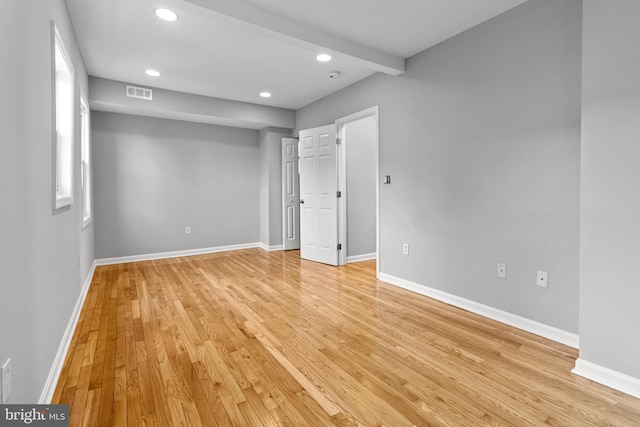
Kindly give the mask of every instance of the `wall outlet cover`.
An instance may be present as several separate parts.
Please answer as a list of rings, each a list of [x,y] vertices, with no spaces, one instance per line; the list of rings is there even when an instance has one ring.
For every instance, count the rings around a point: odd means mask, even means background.
[[[498,263],[497,266],[497,277],[499,278],[506,279],[507,277],[507,267],[506,263]]]
[[[537,277],[536,284],[541,287],[547,288],[548,286],[548,272],[542,271],[537,271]]]

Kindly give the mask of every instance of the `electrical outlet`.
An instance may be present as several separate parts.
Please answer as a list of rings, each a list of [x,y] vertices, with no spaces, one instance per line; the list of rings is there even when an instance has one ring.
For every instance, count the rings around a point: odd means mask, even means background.
[[[544,271],[537,271],[537,279],[536,284],[541,287],[547,288],[548,286],[548,273]]]
[[[190,226],[186,226],[185,229],[185,235],[190,235],[191,233],[191,228]]]
[[[404,243],[403,246],[403,254],[405,255],[409,255],[409,245],[408,243]]]
[[[497,266],[497,277],[499,278],[506,279],[507,277],[507,267],[506,263],[498,263]]]
[[[9,358],[4,364],[1,369],[1,385],[2,391],[1,396],[2,394],[1,401],[4,405],[8,400],[10,396],[12,389],[12,370],[11,359]]]

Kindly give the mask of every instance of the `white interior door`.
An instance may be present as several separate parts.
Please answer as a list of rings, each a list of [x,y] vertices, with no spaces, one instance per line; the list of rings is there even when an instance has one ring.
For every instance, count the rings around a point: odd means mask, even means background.
[[[301,258],[333,265],[338,265],[338,202],[336,124],[300,131],[299,135],[300,175],[300,216]]]
[[[283,246],[284,250],[300,249],[300,204],[299,181],[299,167],[298,140],[291,138],[282,138],[282,183],[283,187],[282,192],[283,198],[282,202],[283,206]]]

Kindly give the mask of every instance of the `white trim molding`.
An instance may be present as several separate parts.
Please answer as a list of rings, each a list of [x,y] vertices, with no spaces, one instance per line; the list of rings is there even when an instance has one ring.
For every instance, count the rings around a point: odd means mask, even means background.
[[[351,256],[347,257],[347,263],[351,263],[376,259],[376,253],[369,253],[371,254],[366,254]]]
[[[88,273],[73,311],[66,329],[64,333],[56,355],[38,402],[38,404],[50,404],[62,370],[71,342],[74,333],[91,283],[94,275],[97,264],[94,260]]]
[[[246,244],[241,244],[206,248],[177,251],[158,253],[119,257],[98,259],[94,262],[99,266],[135,262],[156,260],[207,254],[230,251],[237,250],[257,248],[261,247],[259,243],[248,243]]]
[[[275,251],[279,251],[284,250],[284,246],[283,245],[279,245],[269,246],[261,242],[259,245],[260,248],[266,251],[270,251],[268,252]]]
[[[440,301],[451,305],[497,321],[517,328],[552,340],[574,348],[579,348],[579,339],[578,335],[532,320],[519,316],[473,301],[451,294],[386,274],[381,272],[377,278],[390,284]]]
[[[582,359],[578,358],[572,373],[596,382],[634,397],[640,399],[640,379],[619,372]]]
[[[372,256],[377,260],[377,255],[380,251],[380,165],[379,132],[379,108],[377,104],[366,109],[351,114],[336,120],[337,134],[341,141],[337,150],[338,156],[338,182],[339,186],[338,190],[342,192],[342,197],[338,199],[339,230],[338,241],[342,243],[342,249],[339,253],[339,265],[344,265],[353,262],[362,261],[366,258],[355,259],[360,256],[347,257],[348,247],[347,230],[348,226],[347,215],[347,208],[349,193],[347,190],[347,170],[346,159],[348,140],[345,129],[346,126],[355,121],[370,117],[375,118],[375,164],[376,186],[375,190],[376,200],[375,208],[376,220],[376,253]],[[379,275],[379,264],[377,261],[376,266],[376,275]]]

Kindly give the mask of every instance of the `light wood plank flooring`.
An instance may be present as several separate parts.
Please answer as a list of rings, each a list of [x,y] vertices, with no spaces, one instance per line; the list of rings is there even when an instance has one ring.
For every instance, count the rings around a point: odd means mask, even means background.
[[[52,402],[71,404],[71,426],[323,426],[327,425],[400,426],[605,426],[640,426],[640,401],[571,374],[578,351],[565,346],[375,280],[375,264],[371,261],[336,268],[299,260],[298,252],[269,252],[253,249],[217,254],[99,267],[96,271]]]

